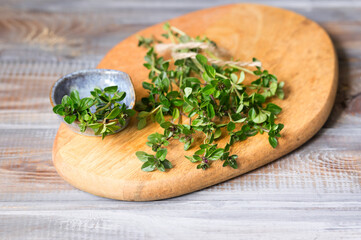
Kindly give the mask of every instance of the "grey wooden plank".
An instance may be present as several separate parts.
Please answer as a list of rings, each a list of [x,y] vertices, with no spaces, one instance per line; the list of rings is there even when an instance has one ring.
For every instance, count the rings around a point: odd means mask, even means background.
[[[51,52],[55,53],[57,57],[74,58],[94,56],[92,57],[100,57],[119,41],[145,27],[191,11],[192,9],[179,10],[170,8],[167,12],[161,8],[150,11],[145,6],[132,9],[126,8],[113,8],[113,11],[101,11],[96,7],[88,9],[82,9],[82,13],[69,13],[68,9],[77,9],[71,5],[61,4],[65,8],[52,12],[45,9],[46,4],[33,5],[38,9],[15,8],[10,11],[6,8],[0,8],[0,48],[2,57],[12,54],[16,56],[21,52],[34,58],[43,55],[43,59],[55,58],[47,53]],[[360,30],[357,23],[360,19],[361,7],[341,7],[332,9],[323,8],[311,9],[297,9],[298,12],[320,23],[330,33],[336,44],[341,56],[347,55],[354,56],[360,53],[359,42]]]
[[[137,239],[270,239],[356,239],[360,233],[360,220],[361,206],[359,202],[347,203],[347,207],[343,202],[304,203],[283,201],[278,202],[258,201],[254,204],[237,201],[224,203],[220,202],[215,203],[206,201],[170,203],[165,202],[136,204],[132,203],[122,204],[128,206],[106,210],[83,210],[81,204],[77,210],[71,209],[63,209],[60,205],[58,210],[8,210],[0,212],[0,217],[3,221],[0,225],[0,236],[5,239]]]
[[[3,0],[3,6],[11,8],[17,8],[34,10],[37,9],[45,9],[49,11],[59,11],[62,9],[68,9],[66,10],[71,11],[108,10],[113,10],[121,7],[124,8],[142,8],[155,9],[153,8],[162,9],[173,9],[186,8],[190,9],[199,8],[203,8],[241,2],[246,2],[248,1],[240,0],[210,0],[206,1],[198,0],[182,0],[184,1],[170,0],[166,1],[162,0],[155,0],[151,1],[143,0],[109,0],[100,2],[95,0],[79,0],[75,2],[70,0],[65,0],[61,2],[54,0],[34,0],[25,2],[20,0]],[[298,8],[306,9],[314,7],[325,8],[354,7],[360,6],[359,1],[355,0],[280,0],[255,0],[251,3],[264,4],[275,6]]]

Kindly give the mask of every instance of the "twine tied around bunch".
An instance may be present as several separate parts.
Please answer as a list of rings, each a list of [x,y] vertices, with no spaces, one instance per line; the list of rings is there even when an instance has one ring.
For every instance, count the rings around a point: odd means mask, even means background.
[[[155,45],[155,49],[158,53],[163,54],[170,52],[174,60],[178,60],[182,59],[191,58],[195,59],[197,54],[198,53],[192,52],[179,52],[179,50],[188,49],[196,49],[209,50],[207,51],[218,53],[218,55],[229,55],[227,51],[224,49],[217,48],[213,45],[209,43],[199,42],[188,42],[186,43],[177,43],[179,44],[171,43],[159,43]],[[262,67],[261,62],[257,61],[253,62],[226,61],[220,59],[216,59],[207,57],[208,61],[213,64],[220,65],[232,65],[242,67],[248,66],[249,67]]]

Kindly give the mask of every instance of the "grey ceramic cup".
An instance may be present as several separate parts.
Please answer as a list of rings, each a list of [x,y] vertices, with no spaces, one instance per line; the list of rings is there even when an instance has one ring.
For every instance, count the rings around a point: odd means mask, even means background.
[[[82,70],[74,72],[64,76],[55,82],[51,90],[50,95],[50,102],[53,107],[56,105],[61,103],[62,98],[66,95],[70,95],[71,91],[78,90],[80,98],[89,97],[91,96],[90,92],[96,87],[103,89],[106,87],[116,85],[118,86],[118,90],[126,92],[126,96],[121,102],[126,104],[127,107],[131,109],[134,107],[136,98],[135,93],[134,87],[131,80],[130,76],[126,73],[121,71],[105,69],[90,69],[86,70]],[[83,135],[90,136],[97,136],[92,129],[88,128],[85,132],[81,132],[77,122],[71,123],[73,124],[68,124],[65,122],[63,117],[58,115],[62,122],[66,123],[68,127],[75,132]],[[125,124],[122,128],[117,131],[118,132],[124,129],[129,123],[129,119],[127,119]]]

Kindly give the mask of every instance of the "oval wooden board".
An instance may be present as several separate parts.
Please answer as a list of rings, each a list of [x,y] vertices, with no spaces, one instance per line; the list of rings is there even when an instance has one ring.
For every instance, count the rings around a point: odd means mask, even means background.
[[[232,148],[232,153],[237,154],[239,167],[236,171],[229,167],[222,167],[222,162],[214,162],[211,168],[205,171],[196,169],[196,165],[183,157],[186,154],[190,156],[196,147],[184,153],[182,146],[175,141],[170,144],[167,157],[175,167],[166,173],[157,171],[150,173],[140,171],[142,163],[135,157],[135,151],[151,151],[145,144],[148,134],[163,131],[154,123],[139,131],[136,128],[136,120],[132,119],[130,125],[121,133],[107,137],[102,142],[101,138],[80,136],[61,124],[53,146],[53,160],[58,173],[71,184],[80,189],[96,195],[120,200],[143,201],[162,199],[177,196],[198,190],[221,182],[258,168],[292,151],[310,139],[321,127],[327,119],[334,101],[337,85],[337,61],[333,45],[327,33],[316,23],[296,13],[276,8],[250,4],[236,4],[207,9],[191,13],[169,21],[173,25],[193,36],[206,35],[220,46],[229,50],[235,58],[248,61],[253,57],[260,59],[265,67],[285,82],[285,100],[274,100],[284,109],[277,121],[284,123],[285,127],[277,149],[272,149],[268,143],[267,134],[255,136],[246,141],[238,143]],[[162,33],[162,24],[157,24],[127,38],[112,49],[99,64],[98,68],[106,68],[126,71],[132,78],[138,99],[146,95],[141,83],[147,80],[148,71],[142,66],[145,50],[137,46],[137,35],[149,36],[153,35],[158,36]],[[220,145],[224,145],[227,137],[220,141]]]

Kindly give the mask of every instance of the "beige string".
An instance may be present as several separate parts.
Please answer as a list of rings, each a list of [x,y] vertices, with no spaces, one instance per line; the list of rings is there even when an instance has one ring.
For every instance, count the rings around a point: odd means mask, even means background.
[[[196,57],[197,53],[193,52],[178,52],[179,50],[188,49],[194,49],[196,48],[204,50],[209,50],[213,52],[217,51],[223,54],[225,54],[225,50],[223,50],[219,51],[219,49],[214,47],[214,45],[208,43],[200,42],[188,42],[186,43],[177,43],[179,44],[172,43],[166,44],[162,43],[158,44],[155,45],[155,49],[158,53],[163,54],[169,52],[171,52],[171,54],[174,60],[184,59],[188,58],[192,58],[194,59]],[[261,67],[261,62],[258,61],[254,62],[248,62],[230,61],[226,61],[219,59],[207,58],[210,63],[218,65],[233,65],[241,67],[247,66],[251,67],[253,66],[257,67]]]
[[[171,43],[167,44],[161,43],[155,45],[155,50],[160,53],[164,53],[170,51],[176,51],[184,49],[192,49],[196,48],[205,49],[210,49],[211,47],[211,45],[207,43],[199,42],[188,42],[186,43],[178,43],[180,44]]]

